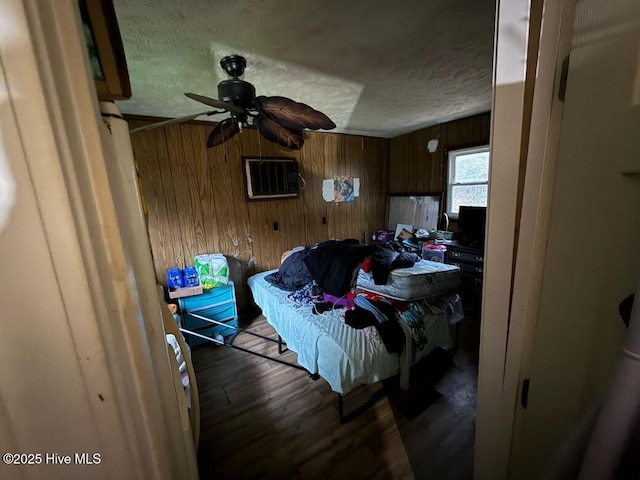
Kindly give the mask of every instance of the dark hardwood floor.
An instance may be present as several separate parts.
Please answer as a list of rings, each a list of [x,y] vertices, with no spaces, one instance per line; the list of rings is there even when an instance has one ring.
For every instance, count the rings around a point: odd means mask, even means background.
[[[461,322],[459,352],[453,357],[440,350],[434,351],[412,368],[410,392],[398,390],[396,377],[384,382],[385,395],[371,408],[345,425],[340,425],[337,412],[337,396],[323,379],[313,381],[302,371],[222,346],[208,345],[195,348],[192,355],[197,375],[201,406],[201,436],[198,458],[201,479],[230,479],[253,478],[294,479],[330,478],[351,480],[363,478],[472,479],[477,380],[479,321],[468,318]],[[236,344],[277,356],[276,345],[245,334],[236,338]],[[368,398],[380,385],[359,387],[344,398],[347,411]],[[251,325],[252,330],[268,335],[275,333],[260,315]],[[295,361],[296,354],[287,351],[281,358]]]

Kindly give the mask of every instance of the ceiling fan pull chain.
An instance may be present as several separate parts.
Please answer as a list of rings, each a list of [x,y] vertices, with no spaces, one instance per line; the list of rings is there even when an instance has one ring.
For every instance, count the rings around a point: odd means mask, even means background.
[[[226,142],[224,128],[221,130],[222,142],[224,147],[223,156],[225,165],[226,164],[228,163],[227,152],[228,154],[228,148]]]

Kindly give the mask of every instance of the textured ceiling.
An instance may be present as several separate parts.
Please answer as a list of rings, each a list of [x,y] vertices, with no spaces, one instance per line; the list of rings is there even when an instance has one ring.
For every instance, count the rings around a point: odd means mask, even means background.
[[[310,105],[330,116],[337,125],[338,132],[391,137],[427,126],[485,111],[490,109],[495,0],[408,0],[393,2],[386,0],[350,1],[344,0],[114,0],[126,54],[133,94],[133,99],[119,103],[122,112],[171,118],[205,111],[209,108],[185,97],[182,92],[192,92],[217,98],[217,83],[227,77],[218,63],[227,54],[239,53],[248,59],[244,79],[255,85],[258,95],[282,95]]]

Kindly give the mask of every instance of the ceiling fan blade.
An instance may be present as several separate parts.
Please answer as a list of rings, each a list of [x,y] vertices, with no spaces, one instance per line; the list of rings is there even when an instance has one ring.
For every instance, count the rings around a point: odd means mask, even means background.
[[[187,97],[191,99],[214,107],[221,108],[232,113],[239,115],[245,115],[246,113],[245,109],[236,106],[219,100],[204,96],[192,93],[184,93]]]
[[[307,105],[282,96],[274,96],[270,97],[262,96],[257,96],[254,101],[257,110],[265,116],[275,119],[281,124],[286,127],[299,130],[305,128],[315,130],[322,129],[327,130],[335,128],[336,124],[327,116],[323,113]]]
[[[209,135],[207,141],[207,147],[211,148],[224,142],[230,139],[240,131],[237,121],[230,119],[225,119],[216,125]]]
[[[256,125],[260,134],[270,141],[291,149],[298,150],[303,146],[304,142],[301,130],[292,129],[279,124],[277,121],[260,114],[253,117],[254,124]]]
[[[190,121],[204,115],[212,115],[218,113],[224,113],[219,111],[208,111],[181,117],[160,122],[140,127],[130,130],[130,133],[135,133],[141,131],[145,131],[166,126]]]

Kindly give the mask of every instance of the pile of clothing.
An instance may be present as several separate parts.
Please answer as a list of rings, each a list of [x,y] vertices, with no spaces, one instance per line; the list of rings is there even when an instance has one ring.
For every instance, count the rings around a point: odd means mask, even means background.
[[[353,289],[360,265],[366,272],[371,271],[376,285],[387,284],[389,273],[394,269],[411,267],[422,258],[415,253],[407,252],[401,242],[388,242],[371,245],[362,244],[354,239],[341,240],[330,240],[311,247],[297,247],[283,255],[283,261],[278,271],[266,277],[267,281],[286,291],[294,291],[300,289],[313,281],[325,292],[336,297],[342,297]]]
[[[391,300],[366,292],[359,292],[354,299],[354,307],[345,313],[345,323],[353,328],[360,329],[372,326],[376,329],[388,352],[401,354],[405,341],[404,333],[397,321],[396,312],[396,307]]]
[[[415,253],[406,251],[405,247],[402,243],[395,241],[390,242],[376,243],[373,247],[373,252],[369,262],[365,261],[362,268],[367,272],[371,270],[374,281],[376,285],[386,285],[390,272],[395,269],[412,267],[415,263],[420,261],[421,257]]]
[[[388,352],[400,354],[404,346],[405,336],[397,320],[402,318],[399,314],[408,310],[407,304],[390,300],[378,295],[366,292],[355,292],[358,271],[361,267],[367,271],[372,271],[376,284],[385,284],[391,271],[397,268],[404,268],[412,266],[421,259],[417,254],[406,252],[400,242],[377,242],[372,245],[363,244],[353,239],[341,240],[330,240],[311,247],[297,247],[283,255],[282,262],[279,270],[265,277],[268,282],[283,290],[290,292],[285,299],[297,307],[311,306],[313,313],[320,314],[338,309],[346,324],[356,329],[369,329],[373,327],[383,342]],[[420,331],[419,322],[414,322],[414,345],[424,345],[427,339]]]
[[[364,259],[373,253],[373,247],[353,239],[341,240],[331,240],[320,243],[312,247],[297,247],[284,259],[278,271],[265,277],[268,282],[284,290],[291,291],[298,290],[313,281],[325,292],[336,297],[343,297],[351,290],[357,276],[358,270]]]

